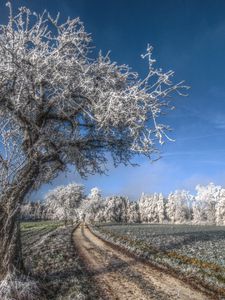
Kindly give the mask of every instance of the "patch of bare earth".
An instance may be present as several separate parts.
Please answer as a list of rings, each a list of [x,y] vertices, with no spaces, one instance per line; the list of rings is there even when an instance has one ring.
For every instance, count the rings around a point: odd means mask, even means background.
[[[79,254],[83,259],[85,261],[86,267],[91,274],[103,294],[104,299],[139,300],[162,299],[180,299],[184,300],[189,299],[196,300],[209,299],[208,297],[193,289],[182,281],[155,269],[118,250],[111,247],[111,246],[95,236],[85,225],[81,224],[75,231],[73,235],[74,242]]]

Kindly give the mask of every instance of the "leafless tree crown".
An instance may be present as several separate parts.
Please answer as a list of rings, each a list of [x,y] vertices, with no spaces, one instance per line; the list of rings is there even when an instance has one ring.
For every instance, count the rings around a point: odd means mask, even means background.
[[[142,79],[126,65],[120,65],[111,61],[109,55],[104,56],[100,52],[96,59],[92,59],[90,53],[91,37],[85,30],[83,25],[79,18],[69,19],[63,24],[59,23],[59,17],[53,19],[46,11],[39,15],[24,7],[20,8],[18,15],[13,15],[11,4],[7,3],[10,11],[8,24],[0,26],[0,179],[0,189],[5,191],[9,185],[16,185],[27,166],[36,167],[36,184],[50,179],[69,164],[73,164],[79,173],[84,176],[90,173],[103,171],[107,152],[111,152],[115,164],[129,162],[132,156],[136,154],[144,154],[152,159],[157,152],[157,142],[162,143],[168,127],[157,120],[168,108],[168,96],[175,91],[179,93],[184,88],[183,83],[173,84],[171,81],[172,71],[165,73],[161,70],[153,67],[155,61],[152,58],[152,47],[147,47],[147,53],[141,57],[148,59],[148,70],[146,78]]]

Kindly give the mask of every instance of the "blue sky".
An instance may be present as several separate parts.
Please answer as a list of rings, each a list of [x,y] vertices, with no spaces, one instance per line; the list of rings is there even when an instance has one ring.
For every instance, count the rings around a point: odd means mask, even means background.
[[[79,16],[84,23],[87,31],[91,33],[96,49],[102,49],[104,53],[111,49],[111,58],[119,63],[128,64],[144,77],[145,71],[145,65],[139,55],[144,52],[147,44],[150,43],[154,48],[154,56],[157,60],[157,65],[162,67],[165,71],[171,69],[176,73],[175,80],[179,81],[184,79],[191,88],[187,98],[173,98],[176,109],[164,118],[164,122],[171,125],[173,131],[170,136],[175,139],[173,143],[169,142],[161,148],[163,158],[152,165],[147,159],[138,159],[140,167],[134,168],[121,167],[114,169],[109,161],[109,171],[107,176],[90,176],[86,181],[82,181],[76,173],[62,174],[50,185],[43,186],[37,193],[32,195],[34,199],[43,196],[48,189],[60,184],[64,184],[75,181],[84,183],[88,192],[91,187],[98,186],[103,190],[105,195],[123,194],[135,199],[143,192],[157,192],[161,191],[166,194],[175,189],[185,188],[193,191],[196,184],[205,184],[209,182],[214,182],[225,186],[225,17],[225,0],[166,0],[162,1],[140,0],[116,0],[112,1],[98,0],[84,0],[24,1],[16,0],[14,6],[28,6],[32,9],[39,12],[46,8],[53,15],[60,11],[62,18]],[[3,3],[0,15],[4,21],[6,9]]]

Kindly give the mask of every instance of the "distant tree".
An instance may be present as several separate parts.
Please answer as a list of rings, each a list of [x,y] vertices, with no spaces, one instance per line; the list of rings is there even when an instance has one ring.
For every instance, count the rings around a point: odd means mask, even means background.
[[[91,193],[88,195],[88,199],[95,201],[101,200],[102,198],[101,190],[97,187],[95,187],[91,189]]]
[[[69,221],[73,223],[73,222],[78,220],[79,216],[78,209],[81,203],[81,202],[84,198],[84,189],[83,185],[76,184],[74,183],[75,184],[70,184],[66,186],[60,186],[51,191],[47,194],[45,198],[46,206],[48,212],[48,216],[51,218],[60,220],[64,220],[65,224],[66,225],[67,225]]]
[[[139,209],[140,213],[141,221],[142,222],[146,223],[149,222],[149,203],[151,199],[151,197],[146,195],[143,193],[142,193],[138,203],[139,203]]]
[[[59,24],[58,18],[52,19],[47,12],[36,14],[24,7],[13,16],[11,4],[7,2],[10,12],[8,24],[0,26],[0,139],[1,143],[0,156],[0,279],[22,268],[22,258],[19,237],[19,219],[20,207],[27,193],[44,182],[51,180],[61,171],[65,170],[69,164],[74,166],[78,173],[84,176],[98,172],[103,172],[108,153],[112,154],[114,164],[128,163],[135,154],[142,154],[151,159],[158,154],[157,148],[158,142],[162,143],[168,127],[157,120],[169,109],[168,98],[174,91],[180,93],[183,83],[173,84],[171,80],[174,72],[170,71],[165,73],[153,67],[152,47],[148,47],[147,52],[143,57],[148,59],[149,69],[147,76],[143,80],[126,65],[119,65],[110,61],[109,55],[103,56],[100,52],[95,60],[89,50],[91,39],[79,19],[69,19],[63,24]]]
[[[34,205],[34,209],[33,218],[35,220],[41,220],[43,216],[43,207],[44,209],[42,202],[40,201],[38,201],[33,204]]]
[[[170,193],[168,197],[168,201],[166,205],[166,209],[167,215],[169,219],[172,223],[183,223],[191,220],[191,202],[193,201],[193,197],[188,191],[184,190],[178,190],[173,193]]]
[[[91,193],[88,196],[82,203],[80,209],[80,215],[82,220],[89,222],[104,222],[104,210],[105,206],[103,200],[100,189],[96,187],[95,187],[91,189]]]
[[[43,218],[44,216],[44,206],[42,202],[41,201],[38,201],[34,202],[28,202],[24,203],[21,207],[21,219],[24,220],[39,220]]]
[[[139,223],[140,221],[140,217],[139,204],[136,202],[128,202],[127,209],[127,223]]]
[[[216,218],[216,224],[219,225],[225,225],[225,189],[221,189],[220,192],[219,198],[215,206],[216,212],[215,214]]]
[[[24,203],[21,207],[21,219],[24,220],[31,220],[32,218],[33,210],[32,203],[30,202],[26,203]]]
[[[127,214],[128,212],[128,202],[129,204],[128,198],[121,196],[114,196],[106,198],[105,203],[105,209],[104,213],[106,221],[107,222],[111,222],[126,223],[128,218]]]
[[[140,222],[140,216],[138,203],[134,202],[129,202],[128,198],[124,197],[118,196],[109,197],[105,199],[102,198],[101,191],[96,187],[91,190],[91,192],[87,198],[82,203],[80,208],[81,218],[82,219],[88,222],[120,222],[135,223]]]
[[[196,193],[195,201],[196,200],[193,206],[193,219],[195,223],[202,223],[200,222],[211,224],[215,224],[216,222],[216,204],[218,201],[220,197],[221,187],[217,186],[212,183],[209,184],[205,186],[199,185],[196,186],[197,195]]]
[[[158,193],[157,206],[157,222],[162,223],[165,219],[165,205],[164,198],[162,193],[160,193],[159,195]]]
[[[139,204],[140,214],[142,222],[146,222],[151,223],[151,222],[156,223],[161,223],[165,219],[165,215],[164,200],[163,196],[160,192],[160,194],[155,193],[151,195],[146,195],[143,193],[139,201]]]
[[[158,199],[158,195],[155,193],[149,197],[149,201],[148,214],[148,222],[154,223],[158,222],[158,202],[157,204]]]

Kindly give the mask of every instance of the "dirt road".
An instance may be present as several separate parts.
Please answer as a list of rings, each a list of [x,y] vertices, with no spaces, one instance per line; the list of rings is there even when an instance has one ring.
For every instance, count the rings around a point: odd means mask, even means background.
[[[86,266],[91,273],[101,290],[102,290],[104,299],[130,300],[134,299],[139,300],[161,299],[165,300],[172,299],[180,299],[184,300],[189,299],[193,300],[210,299],[193,289],[181,281],[175,278],[141,262],[120,251],[115,249],[95,236],[86,226],[82,224],[75,231],[73,236],[75,245],[85,262]]]

